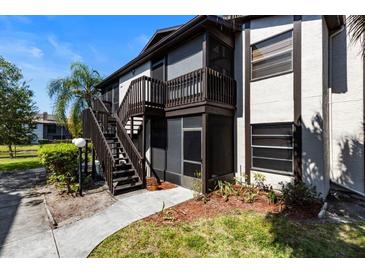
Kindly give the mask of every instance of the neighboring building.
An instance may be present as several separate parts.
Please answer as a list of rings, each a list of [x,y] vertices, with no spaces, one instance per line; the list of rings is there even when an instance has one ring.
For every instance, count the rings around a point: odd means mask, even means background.
[[[256,172],[263,173],[270,184],[277,188],[280,182],[286,182],[295,178],[314,185],[323,196],[327,196],[331,181],[361,193],[365,193],[364,166],[364,62],[361,56],[361,45],[350,43],[344,16],[225,16],[198,16],[181,26],[157,31],[147,45],[137,57],[105,79],[98,86],[103,93],[102,100],[96,100],[92,111],[85,112],[84,134],[93,140],[99,160],[103,163],[107,180],[112,191],[145,184],[145,176],[156,176],[189,188],[196,188],[196,176],[201,177],[203,191],[208,191],[214,179],[227,176],[238,176],[244,173],[250,177]],[[112,147],[111,153],[106,146],[107,141]],[[95,124],[95,118],[99,120],[101,128]]]
[[[36,115],[35,124],[36,122],[36,128],[34,129],[34,133],[36,137],[33,142],[37,143],[41,140],[51,140],[70,139],[71,137],[67,130],[64,126],[57,125],[55,116],[51,115],[46,112],[44,112]]]

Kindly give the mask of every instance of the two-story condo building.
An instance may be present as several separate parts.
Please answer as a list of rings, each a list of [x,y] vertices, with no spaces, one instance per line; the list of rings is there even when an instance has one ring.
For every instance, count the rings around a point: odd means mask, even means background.
[[[198,16],[183,25],[157,30],[153,36],[138,56],[106,78],[97,86],[103,95],[95,100],[93,108],[86,110],[84,114],[84,134],[92,139],[97,157],[102,163],[107,181],[112,192],[145,185],[146,177],[151,176],[193,189],[200,183],[202,192],[208,192],[217,178],[238,176],[243,173],[250,177],[256,172],[264,173],[268,182],[277,188],[279,183],[297,179],[316,186],[318,192],[326,196],[332,183],[339,184],[360,193],[365,193],[364,168],[364,63],[361,54],[361,46],[348,41],[345,16]]]

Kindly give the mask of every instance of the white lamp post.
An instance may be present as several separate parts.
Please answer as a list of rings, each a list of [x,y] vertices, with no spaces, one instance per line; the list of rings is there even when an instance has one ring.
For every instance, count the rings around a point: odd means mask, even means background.
[[[78,180],[79,184],[79,191],[81,197],[82,195],[82,148],[85,147],[86,143],[86,140],[82,138],[74,138],[72,141],[72,143],[78,147],[79,151],[79,176]]]

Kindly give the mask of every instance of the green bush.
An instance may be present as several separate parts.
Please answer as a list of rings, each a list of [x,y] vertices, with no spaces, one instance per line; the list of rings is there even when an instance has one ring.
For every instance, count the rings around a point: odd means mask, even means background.
[[[50,141],[52,140],[44,139],[39,139],[38,142],[40,145],[47,144],[53,143]]]
[[[77,179],[78,157],[78,151],[76,146],[72,144],[47,144],[40,147],[38,152],[41,163],[46,167],[48,176],[48,182],[54,184],[60,188],[66,189],[69,194],[77,190],[77,186],[76,183]]]
[[[281,182],[282,201],[290,208],[306,206],[319,201],[319,195],[317,194],[315,186],[310,185],[303,183],[305,182],[297,181],[293,180],[293,181],[286,183]]]
[[[52,143],[58,144],[59,143],[72,143],[72,139],[54,139],[56,140],[52,140]]]

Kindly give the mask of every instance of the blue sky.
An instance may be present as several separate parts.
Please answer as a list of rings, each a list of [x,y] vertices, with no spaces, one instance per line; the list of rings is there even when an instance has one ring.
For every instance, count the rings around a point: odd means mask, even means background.
[[[68,75],[70,63],[74,61],[82,61],[106,76],[114,71],[136,56],[157,29],[182,24],[194,16],[0,16],[0,55],[22,69],[24,77],[31,87],[35,94],[35,100],[40,111],[52,112],[53,103],[49,98],[47,92],[47,86],[50,80]]]

